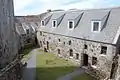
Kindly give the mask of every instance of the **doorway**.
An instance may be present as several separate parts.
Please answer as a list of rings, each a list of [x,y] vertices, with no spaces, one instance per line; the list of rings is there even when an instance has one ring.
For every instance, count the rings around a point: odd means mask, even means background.
[[[47,50],[49,50],[49,42],[47,40]]]
[[[46,47],[45,49],[44,47],[44,52],[48,52]]]
[[[88,55],[87,54],[83,54],[83,66],[88,66]]]
[[[35,39],[35,44],[38,45],[38,41],[36,36]]]
[[[58,54],[62,54],[60,52],[60,49],[58,49]]]

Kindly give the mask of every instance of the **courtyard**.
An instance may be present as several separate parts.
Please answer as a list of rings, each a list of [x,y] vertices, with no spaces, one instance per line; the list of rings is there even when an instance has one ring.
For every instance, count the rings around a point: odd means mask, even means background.
[[[73,63],[69,61],[67,61],[61,58],[57,58],[55,54],[49,53],[41,53],[43,54],[38,54],[37,57],[37,61],[36,59],[37,63],[37,71],[36,69],[37,75],[37,80],[56,80],[58,77],[63,76],[74,71],[76,67],[77,66]]]
[[[31,51],[29,52],[31,56],[32,57],[28,58],[26,70],[25,68],[24,72],[24,76],[25,78],[23,79],[35,80],[33,79],[38,80],[97,80],[95,79],[89,75],[85,73],[83,69],[79,68],[78,68],[76,64],[70,61],[66,60],[62,58],[57,57],[55,54],[51,53],[43,52],[42,50],[38,49],[31,49]]]

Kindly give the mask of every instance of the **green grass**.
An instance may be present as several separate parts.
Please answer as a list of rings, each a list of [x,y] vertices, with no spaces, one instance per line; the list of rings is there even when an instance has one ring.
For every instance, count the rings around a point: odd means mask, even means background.
[[[36,70],[37,77],[36,75],[37,79],[35,80],[56,80],[58,77],[63,76],[66,74],[67,74],[75,70],[76,66],[76,65],[71,62],[65,60],[60,58],[57,58],[55,54],[49,53],[44,53],[42,54],[38,54],[37,57],[37,72]]]
[[[38,52],[40,52],[44,53],[44,50],[41,49],[37,49]]]
[[[72,79],[75,80],[96,80],[96,79],[89,75],[85,73],[86,74],[82,74]]]
[[[20,61],[24,62],[28,62],[27,61],[31,56],[32,53],[29,53],[33,50],[31,49],[34,49],[34,46],[30,45],[25,45],[23,49],[22,50],[22,54],[24,55],[22,60]]]
[[[29,44],[27,46],[26,44],[22,50],[22,54],[27,55],[31,50],[35,48],[33,45]]]

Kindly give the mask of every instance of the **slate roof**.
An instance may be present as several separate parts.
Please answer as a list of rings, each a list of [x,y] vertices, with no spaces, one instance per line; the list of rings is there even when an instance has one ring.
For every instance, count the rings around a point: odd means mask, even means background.
[[[22,26],[21,28],[22,24],[16,24],[16,31],[20,34],[26,34],[23,28]]]
[[[60,35],[70,36],[74,37],[79,38],[90,40],[102,42],[106,43],[115,44],[117,43],[113,43],[120,26],[120,17],[119,19],[120,12],[120,8],[118,7],[119,8],[114,8],[102,9],[98,9],[82,10],[77,10],[71,11],[73,10],[67,11],[60,11],[52,12],[45,16],[52,15],[51,19],[49,21],[45,27],[40,27],[39,29],[42,31],[48,32],[56,34],[62,34]],[[108,20],[104,23],[106,23],[100,33],[95,33],[91,32],[91,21],[94,20],[102,20],[104,19],[106,15],[107,15],[109,14]],[[81,18],[81,19],[78,24],[75,28],[74,30],[69,30],[69,29],[67,25],[68,25],[68,21],[69,19],[73,19],[79,15],[80,15],[81,12],[84,12]],[[53,19],[58,17],[58,16],[62,14],[65,13],[65,15],[59,26],[56,28],[52,28],[52,21]],[[109,13],[110,11],[110,15]]]
[[[22,16],[15,16],[14,21],[15,21],[16,29],[19,34],[24,34],[27,32],[24,30],[29,28],[31,32],[35,32],[39,27],[41,25],[41,21],[43,18],[47,13],[47,12],[43,13],[39,14],[41,15],[36,15]]]

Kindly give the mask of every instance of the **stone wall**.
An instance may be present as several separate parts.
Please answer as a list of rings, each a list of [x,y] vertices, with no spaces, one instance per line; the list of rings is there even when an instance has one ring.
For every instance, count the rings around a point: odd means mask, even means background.
[[[89,66],[93,68],[95,70],[100,72],[100,74],[104,74],[104,78],[109,78],[110,76],[112,65],[113,61],[112,61],[114,56],[115,56],[116,51],[116,47],[112,45],[108,44],[106,44],[98,42],[83,40],[69,37],[63,36],[52,34],[47,33],[43,32],[41,32],[41,31],[37,33],[37,37],[39,42],[40,48],[42,49],[46,48],[46,50],[54,53],[58,55],[58,54],[58,49],[60,49],[60,53],[59,55],[62,57],[70,60],[77,63],[78,65],[78,66],[82,67],[83,65],[83,54],[87,54],[88,56],[88,62]],[[101,54],[101,46],[105,46],[107,47],[107,51],[105,55],[103,54]],[[92,64],[92,57],[98,58],[97,59],[97,63],[94,67]],[[73,57],[70,56],[70,49],[74,50],[73,51]],[[79,59],[76,59],[76,53],[79,54]],[[49,43],[49,47],[48,48],[47,43]],[[87,46],[85,50],[85,45]],[[71,44],[68,42],[71,41]]]
[[[22,67],[23,67],[21,63],[17,63],[17,64],[13,66],[9,69],[3,74],[1,76],[1,72],[0,75],[0,80],[21,80],[22,78]]]
[[[15,66],[17,65],[14,66],[8,70],[6,69],[7,65],[8,65],[13,62],[15,57],[18,53],[19,47],[19,36],[16,32],[14,22],[14,13],[13,0],[0,0],[0,80],[19,80],[15,77],[18,77],[16,73],[14,72],[18,72],[17,71]],[[4,74],[1,72],[3,69]]]
[[[115,75],[115,79],[113,80],[120,80],[120,57],[119,55],[118,61],[118,65],[117,70]]]
[[[18,52],[18,38],[16,34],[14,23],[14,11],[13,4],[13,0],[0,0],[0,67],[2,68],[4,67],[11,62],[15,54],[16,55]]]

